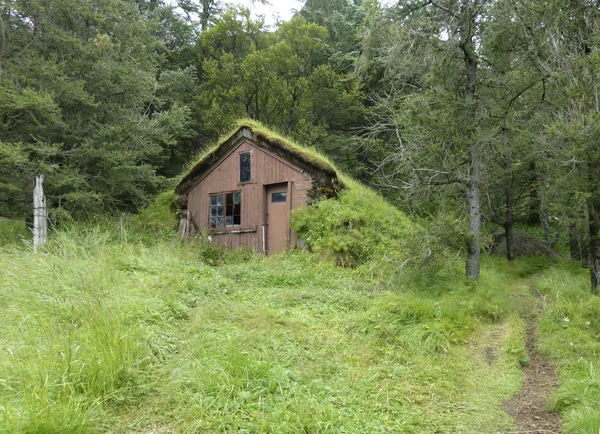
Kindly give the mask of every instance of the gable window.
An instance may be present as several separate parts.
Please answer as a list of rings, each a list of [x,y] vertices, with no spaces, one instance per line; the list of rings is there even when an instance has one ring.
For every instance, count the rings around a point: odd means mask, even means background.
[[[251,152],[246,152],[244,153],[240,153],[240,182],[242,183],[251,181]]]
[[[212,228],[238,226],[241,224],[241,192],[233,192],[220,195],[214,195],[210,196],[210,227]]]

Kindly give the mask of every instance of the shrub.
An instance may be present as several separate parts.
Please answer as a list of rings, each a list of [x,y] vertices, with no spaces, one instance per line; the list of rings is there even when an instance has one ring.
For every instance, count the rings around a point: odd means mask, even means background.
[[[142,210],[137,215],[135,219],[145,230],[149,230],[157,234],[165,235],[169,236],[173,234],[176,228],[177,224],[176,216],[170,206],[174,199],[174,191],[167,191],[158,195],[152,203]]]
[[[359,266],[373,259],[387,255],[408,258],[410,243],[414,241],[416,230],[415,225],[399,210],[388,203],[380,196],[367,188],[359,187],[343,191],[338,200],[325,200],[310,208],[303,208],[292,212],[292,226],[300,238],[304,240],[309,250],[320,253],[326,257],[333,257],[339,265],[351,267]]]

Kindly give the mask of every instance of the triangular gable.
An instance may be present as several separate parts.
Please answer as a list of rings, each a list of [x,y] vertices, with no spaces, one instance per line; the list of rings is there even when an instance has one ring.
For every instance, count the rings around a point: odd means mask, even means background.
[[[315,176],[324,176],[334,179],[338,178],[335,168],[327,159],[315,151],[299,146],[272,132],[261,127],[260,124],[246,121],[240,124],[236,130],[218,145],[208,150],[183,178],[175,189],[178,194],[183,195],[193,187],[197,180],[218,164],[244,141],[249,141],[255,146],[262,148],[295,166]]]

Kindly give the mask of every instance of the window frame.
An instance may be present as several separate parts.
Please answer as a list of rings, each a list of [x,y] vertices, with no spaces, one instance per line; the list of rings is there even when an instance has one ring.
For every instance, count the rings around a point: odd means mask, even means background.
[[[230,228],[241,227],[242,225],[242,213],[241,209],[242,199],[242,190],[235,190],[233,191],[222,192],[211,194],[209,194],[208,205],[208,226],[210,230],[218,230]],[[217,210],[214,219],[223,218],[223,226],[213,225],[213,197],[215,198],[222,197],[222,205],[223,211],[222,216],[218,216],[218,208],[220,207],[217,202],[216,207]],[[233,202],[228,208],[228,203],[227,196],[232,194],[231,199]],[[239,203],[235,204],[235,194],[239,194]],[[232,225],[227,224],[227,217],[232,217]],[[235,217],[239,216],[239,223],[235,224]],[[239,214],[235,214],[237,204],[238,207]],[[230,213],[227,212],[229,208]]]
[[[238,177],[239,184],[246,184],[252,182],[252,177],[253,173],[252,166],[252,150],[247,150],[249,151],[243,151],[238,153],[239,166]],[[242,181],[242,166],[241,168],[242,163],[241,158],[242,160],[242,155],[246,155],[247,153],[249,160],[249,179],[246,181]]]
[[[287,201],[287,191],[282,191],[284,192],[272,192],[271,195],[271,203],[286,203]],[[279,198],[278,200],[274,200],[276,196],[277,194]]]

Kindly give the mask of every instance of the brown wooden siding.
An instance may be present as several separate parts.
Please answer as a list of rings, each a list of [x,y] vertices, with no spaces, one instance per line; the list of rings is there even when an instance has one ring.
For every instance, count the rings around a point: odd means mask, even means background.
[[[188,211],[193,222],[202,230],[210,230],[209,201],[209,195],[234,191],[241,191],[241,226],[227,228],[219,232],[232,231],[251,231],[237,234],[212,234],[211,238],[215,244],[229,248],[235,248],[248,245],[258,252],[262,252],[263,240],[262,227],[265,217],[265,200],[264,185],[285,182],[290,182],[288,190],[291,197],[290,208],[295,209],[305,204],[307,199],[307,191],[312,188],[312,180],[309,175],[294,167],[280,157],[271,154],[245,140],[220,162],[214,165],[211,170],[204,174],[188,193]],[[239,154],[243,152],[251,152],[251,182],[242,184],[239,181]],[[291,245],[295,244],[296,238],[292,230],[291,237]]]

